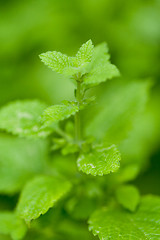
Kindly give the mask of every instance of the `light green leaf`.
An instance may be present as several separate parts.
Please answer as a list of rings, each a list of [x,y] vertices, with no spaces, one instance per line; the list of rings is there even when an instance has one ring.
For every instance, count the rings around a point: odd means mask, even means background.
[[[78,144],[73,143],[71,142],[72,143],[67,143],[62,149],[61,151],[62,155],[66,155],[71,154],[78,152],[79,152],[79,148]]]
[[[110,59],[109,50],[108,46],[106,42],[103,42],[103,43],[96,45],[94,48],[93,56],[92,67],[96,67],[96,66],[98,63],[100,59],[108,60]]]
[[[108,147],[102,146],[98,146],[98,145],[94,147],[93,148],[92,152],[88,153],[82,153],[79,157],[77,161],[78,168],[79,170],[85,172],[83,173],[90,174],[95,176],[97,175],[102,176],[106,174],[108,174],[112,172],[116,172],[119,169],[120,165],[120,161],[121,159],[120,154],[115,145],[113,145]]]
[[[68,57],[67,55],[60,53],[62,52],[51,51],[53,52],[49,51],[48,52],[40,54],[39,56],[42,62],[54,71],[58,73],[62,74],[68,69],[72,67],[73,67],[73,58]]]
[[[119,171],[115,174],[111,176],[109,177],[111,177],[111,181],[115,181],[119,183],[122,183],[134,180],[136,178],[140,171],[140,169],[139,165],[135,164],[130,164],[123,166],[122,165]],[[124,163],[124,158],[123,161]]]
[[[75,63],[76,63],[78,67],[84,65],[86,63],[90,63],[92,59],[93,51],[94,47],[91,40],[88,41],[82,45],[76,55],[76,59]]]
[[[72,115],[73,115],[79,110],[77,105],[72,104],[65,104],[61,105],[54,105],[46,109],[43,113],[41,117],[41,120],[44,125],[47,126],[51,125],[52,123],[56,123],[60,121],[68,118]]]
[[[38,218],[41,214],[45,214],[48,210],[49,208],[53,207],[58,200],[65,194],[70,190],[71,186],[70,182],[67,181],[67,180],[56,178],[52,176],[39,176],[27,183],[21,194],[19,202],[17,208],[17,212],[21,218],[23,218],[26,222],[30,222],[33,218],[34,219]]]
[[[111,142],[118,143],[122,140],[127,137],[128,132],[132,129],[134,121],[144,109],[146,102],[148,98],[149,90],[151,86],[151,81],[147,81],[123,82],[115,81],[109,83],[107,88],[102,96],[97,100],[101,106],[101,108],[95,106],[92,108],[90,108],[92,112],[87,112],[85,122],[86,134],[90,136],[91,135],[98,139],[106,139]]]
[[[77,196],[72,198],[68,201],[66,205],[66,209],[68,212],[72,217],[72,218],[80,220],[87,220],[89,217],[93,212],[97,206],[98,203],[97,203],[96,199],[87,197],[87,196],[82,195],[84,196]]]
[[[156,240],[160,239],[160,198],[155,196],[143,196],[139,209],[134,213],[129,213],[128,211],[114,207],[108,207],[95,212],[91,217],[89,221],[89,229],[92,230],[93,234],[98,236],[100,240],[111,240],[109,239],[118,240],[116,239],[126,240],[130,239],[131,240]]]
[[[7,212],[0,212],[0,233],[3,234],[7,234],[11,235],[12,239],[15,240],[19,240],[23,238],[27,230],[25,223],[19,218],[17,217],[15,213]]]
[[[119,203],[125,208],[131,211],[135,211],[140,200],[140,195],[138,190],[135,186],[131,185],[123,185],[119,187],[116,191],[116,197]]]
[[[48,154],[48,143],[43,140],[35,140],[37,141],[32,140],[17,138],[13,136],[9,136],[1,133],[0,138],[0,192],[4,194],[11,194],[19,192],[22,188],[26,182],[26,181],[37,174],[41,174],[44,170],[47,162]]]
[[[43,137],[49,134],[50,130],[42,127],[40,121],[40,116],[44,110],[47,106],[43,103],[37,100],[24,100],[22,101],[16,101],[8,104],[0,109],[0,128],[6,131],[16,135],[25,136],[34,136]]]
[[[90,71],[89,72],[84,78],[84,83],[87,84],[96,85],[107,80],[120,75],[119,71],[116,66],[110,63],[109,58],[108,49],[106,44],[104,43],[103,43],[95,47],[93,55],[93,60]]]
[[[52,53],[51,51],[44,53],[40,54],[39,56],[43,63],[53,70],[54,71],[58,73],[63,74],[67,76],[72,76],[79,73],[83,74],[86,72],[86,68],[91,61],[94,47],[91,40],[89,40],[81,46],[75,57],[69,57],[66,55],[59,52],[53,51]]]

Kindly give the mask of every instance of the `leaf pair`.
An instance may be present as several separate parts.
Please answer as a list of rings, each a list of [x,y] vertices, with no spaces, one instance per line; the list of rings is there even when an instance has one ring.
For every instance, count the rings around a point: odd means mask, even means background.
[[[92,60],[93,48],[94,48],[91,39],[81,46],[75,57],[69,57],[66,55],[59,52],[53,51],[52,53],[51,51],[44,53],[40,54],[40,58],[45,65],[46,65],[54,71],[61,74],[72,76],[77,74],[81,72],[84,74],[86,72],[86,68],[91,61]]]
[[[115,65],[111,64],[109,60],[108,48],[106,44],[104,43],[101,44],[95,47],[93,45],[91,40],[89,40],[81,46],[75,57],[69,57],[66,55],[59,52],[54,51],[52,52],[47,52],[39,55],[42,61],[42,62],[54,71],[58,73],[71,76],[75,78],[75,79],[79,78],[82,80],[83,84],[88,86],[91,85],[96,85],[107,80],[108,79],[119,76],[119,72]]]

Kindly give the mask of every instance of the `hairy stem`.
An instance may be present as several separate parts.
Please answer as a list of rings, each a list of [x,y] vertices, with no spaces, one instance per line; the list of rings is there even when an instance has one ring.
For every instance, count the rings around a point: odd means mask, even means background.
[[[76,142],[80,145],[81,137],[81,125],[80,116],[80,112],[81,96],[81,82],[79,81],[77,81],[77,88],[76,95],[76,99],[78,103],[79,111],[76,113],[75,118],[75,138]]]

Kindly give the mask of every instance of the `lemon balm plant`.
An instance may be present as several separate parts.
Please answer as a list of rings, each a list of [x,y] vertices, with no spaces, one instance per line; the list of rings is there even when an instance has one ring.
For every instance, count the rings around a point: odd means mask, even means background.
[[[103,43],[94,47],[91,40],[82,45],[75,56],[71,57],[56,51],[40,54],[40,59],[50,68],[75,84],[75,101],[64,101],[59,105],[48,106],[40,101],[36,100],[27,100],[12,102],[0,110],[0,128],[9,133],[4,136],[4,142],[0,144],[4,151],[1,155],[1,175],[0,192],[7,194],[13,194],[21,191],[17,206],[13,212],[6,211],[0,212],[0,234],[10,234],[13,240],[24,239],[62,240],[67,239],[106,239],[160,239],[160,199],[155,196],[147,196],[141,197],[137,188],[127,182],[134,179],[137,174],[137,169],[134,164],[122,164],[122,171],[120,167],[121,154],[118,149],[119,147],[123,149],[117,140],[122,138],[123,133],[128,132],[128,126],[139,106],[144,104],[149,86],[149,82],[139,83],[134,82],[129,85],[113,85],[105,100],[105,108],[101,110],[101,106],[95,105],[95,98],[87,94],[88,90],[109,79],[119,76],[119,72],[116,66],[111,63],[107,45]],[[5,152],[5,142],[14,143],[9,152]],[[85,231],[86,225],[83,224],[88,221],[93,236]],[[130,117],[126,124],[124,116],[125,110]],[[20,146],[21,152],[15,154],[15,147]],[[125,102],[124,107],[120,107],[121,101]],[[88,125],[87,117],[92,119]],[[119,98],[121,93],[124,98]],[[9,134],[13,135],[10,140]],[[92,111],[88,111],[91,106]]]

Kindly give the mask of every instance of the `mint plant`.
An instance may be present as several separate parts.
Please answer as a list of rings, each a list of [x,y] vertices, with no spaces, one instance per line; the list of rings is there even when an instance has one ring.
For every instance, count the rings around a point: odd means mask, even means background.
[[[132,161],[128,163],[122,156],[122,165],[120,169],[121,158],[125,144],[124,139],[131,128],[132,123],[145,104],[150,84],[149,80],[143,83],[135,82],[128,84],[118,82],[110,86],[105,101],[99,100],[101,104],[97,104],[92,90],[101,83],[120,75],[119,71],[115,65],[111,64],[107,46],[105,42],[94,48],[91,39],[82,45],[75,56],[71,57],[56,51],[40,54],[41,61],[54,71],[75,84],[74,101],[63,100],[62,104],[50,106],[38,100],[25,100],[12,102],[0,109],[0,126],[2,130],[3,142],[0,138],[1,175],[0,192],[7,194],[14,194],[21,191],[17,205],[13,212],[0,212],[0,233],[9,234],[13,240],[26,239],[42,239],[47,240],[56,239],[96,239],[97,235],[101,239],[160,239],[160,198],[155,196],[141,196],[136,186],[127,183],[135,178],[140,170],[140,166]],[[89,230],[93,231],[93,236],[85,231],[87,220],[89,224]],[[8,142],[11,147],[9,152],[4,151]],[[78,231],[85,232],[80,236]],[[77,233],[72,233],[75,227]],[[64,218],[67,221],[63,226]],[[15,151],[19,148],[19,154]]]

